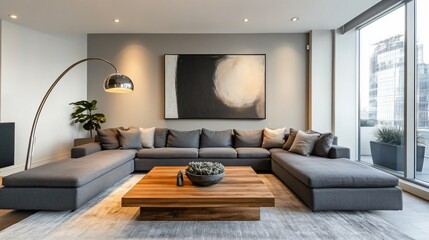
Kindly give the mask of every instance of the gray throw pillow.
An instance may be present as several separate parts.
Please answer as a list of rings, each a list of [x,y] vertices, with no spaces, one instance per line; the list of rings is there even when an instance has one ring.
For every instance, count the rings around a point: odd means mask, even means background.
[[[300,154],[306,156],[310,155],[310,153],[312,153],[314,146],[316,142],[319,138],[319,134],[310,134],[306,133],[303,131],[299,130],[291,147],[289,151],[292,152]]]
[[[168,133],[168,129],[164,128],[156,128],[155,130],[154,143],[154,147],[157,148],[161,148],[166,147],[167,137]]]
[[[316,142],[313,150],[312,155],[314,155],[322,157],[327,157],[332,146],[334,139],[334,135],[331,133],[323,133],[325,134],[321,134],[319,138]]]
[[[142,147],[141,137],[141,133],[139,129],[137,128],[130,128],[132,129],[124,130],[118,129],[118,138],[121,149],[141,149]]]
[[[198,148],[199,146],[200,130],[185,131],[181,131],[170,129],[169,128],[169,133],[167,139],[167,147],[189,148]]]
[[[234,129],[234,146],[235,148],[244,147],[261,147],[262,143],[263,134],[263,130],[262,129],[258,130],[240,130]]]
[[[264,128],[263,137],[262,147],[267,149],[276,148],[281,148],[284,146],[285,142],[285,136],[286,128],[272,129],[268,128]]]
[[[290,133],[289,131],[288,137],[283,147],[283,149],[288,151],[291,147],[295,139],[296,135],[298,132],[299,131],[293,128],[290,128]]]
[[[107,150],[111,149],[115,149],[119,148],[119,141],[117,137],[118,133],[116,128],[109,128],[105,129],[98,129],[97,132],[97,138],[99,141],[101,145],[102,149],[106,149]]]
[[[232,131],[231,129],[222,131],[213,131],[203,128],[202,131],[200,141],[200,146],[201,148],[210,147],[232,147]]]

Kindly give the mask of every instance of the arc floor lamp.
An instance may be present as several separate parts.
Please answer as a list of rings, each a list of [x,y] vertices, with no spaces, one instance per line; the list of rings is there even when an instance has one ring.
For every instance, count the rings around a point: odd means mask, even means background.
[[[134,90],[134,85],[130,78],[122,74],[118,73],[117,68],[110,62],[104,59],[100,58],[87,58],[76,62],[68,67],[53,83],[48,90],[45,95],[41,102],[34,118],[28,145],[26,161],[25,170],[28,170],[31,166],[35,136],[35,132],[37,127],[38,120],[45,103],[50,94],[56,85],[62,78],[63,76],[73,68],[81,63],[92,60],[101,61],[106,63],[110,65],[116,72],[107,77],[104,82],[104,89],[106,92],[119,93],[125,93],[130,92]]]

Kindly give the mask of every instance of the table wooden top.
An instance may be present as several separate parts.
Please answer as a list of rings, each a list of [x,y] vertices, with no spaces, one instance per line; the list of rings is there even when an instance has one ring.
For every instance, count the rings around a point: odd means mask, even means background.
[[[225,166],[225,175],[220,183],[206,187],[194,186],[187,177],[185,173],[186,167],[162,167],[155,167],[146,175],[127,193],[122,198],[122,207],[209,207],[274,207],[275,200],[274,196],[257,175],[251,167],[233,166]],[[176,186],[177,173],[181,169],[184,177],[184,186]]]

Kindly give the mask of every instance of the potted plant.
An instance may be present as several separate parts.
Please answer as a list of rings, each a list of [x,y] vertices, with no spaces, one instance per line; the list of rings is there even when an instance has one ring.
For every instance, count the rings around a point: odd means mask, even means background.
[[[392,127],[384,126],[375,130],[373,134],[375,135],[376,141],[370,141],[371,152],[374,164],[391,169],[397,171],[404,171],[404,166],[405,160],[403,140],[404,136],[404,132],[402,128],[396,127]],[[417,141],[417,156],[416,167],[417,171],[422,171],[425,149],[422,138],[418,136]]]
[[[223,179],[224,175],[224,166],[217,162],[190,162],[187,167],[186,174],[188,178],[194,185],[203,186],[209,186],[215,184],[219,182]]]
[[[97,101],[95,100],[90,101],[83,100],[79,101],[70,103],[70,105],[74,105],[74,111],[71,115],[72,120],[74,120],[74,123],[78,123],[83,124],[83,128],[90,132],[90,138],[75,139],[75,146],[94,141],[93,135],[92,131],[95,130],[100,129],[102,123],[106,122],[105,114],[99,113],[93,113],[93,111],[97,110],[97,106],[96,108]]]

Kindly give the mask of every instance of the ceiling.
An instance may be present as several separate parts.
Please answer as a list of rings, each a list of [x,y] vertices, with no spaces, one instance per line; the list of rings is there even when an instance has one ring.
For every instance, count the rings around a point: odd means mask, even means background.
[[[0,18],[7,21],[14,22],[35,29],[46,32],[81,33],[286,33],[307,32],[311,30],[334,29],[339,27],[381,0],[0,0]],[[13,20],[9,18],[9,14],[16,14],[19,19]],[[296,15],[299,19],[296,23],[289,20]],[[120,19],[119,24],[112,21],[116,18]],[[248,18],[249,22],[244,22],[243,18]]]

